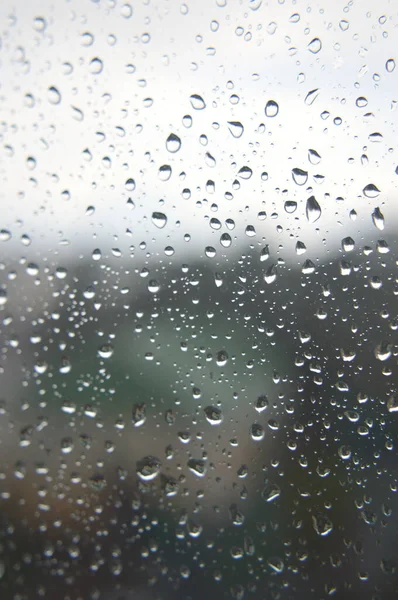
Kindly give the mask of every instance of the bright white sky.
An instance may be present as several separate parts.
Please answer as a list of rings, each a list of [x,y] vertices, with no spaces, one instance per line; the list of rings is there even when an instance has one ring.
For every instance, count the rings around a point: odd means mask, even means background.
[[[134,12],[129,19],[125,1],[3,0],[0,5],[1,43],[0,57],[1,185],[2,227],[10,230],[14,238],[2,247],[2,253],[34,257],[59,253],[58,263],[67,264],[99,247],[105,257],[117,246],[128,257],[130,246],[145,241],[150,252],[162,252],[166,244],[174,246],[178,263],[203,256],[205,245],[215,246],[218,260],[235,257],[251,244],[269,244],[271,253],[299,266],[307,258],[324,260],[325,252],[338,253],[341,239],[351,235],[360,247],[382,236],[370,219],[375,206],[380,206],[386,220],[385,236],[394,232],[396,220],[396,113],[392,108],[398,97],[397,68],[389,74],[385,62],[396,58],[397,10],[395,2],[366,0],[321,2],[229,0],[223,8],[212,0],[183,4],[177,1],[130,2]],[[317,223],[308,223],[305,214],[306,199],[314,194],[323,210]],[[175,154],[169,154],[164,143],[171,132],[182,138],[182,148]],[[234,192],[232,184],[242,166],[249,166],[254,174]],[[292,181],[291,169],[298,167],[309,172],[307,185],[299,186]],[[153,210],[163,211],[169,219],[161,231],[150,222]],[[238,140],[229,133],[227,121],[241,121],[245,131]],[[277,101],[280,114],[269,119],[263,111],[268,99]],[[364,198],[362,189],[371,182],[382,191],[377,199]],[[192,109],[189,95],[200,94],[208,105],[202,111]],[[164,164],[172,166],[172,176],[166,183],[158,179],[158,168]],[[315,149],[323,158],[317,166],[308,163],[308,148]],[[61,92],[60,104],[51,104],[48,89],[53,85]],[[232,248],[224,249],[218,240],[225,231],[233,237]],[[309,249],[304,256],[295,257],[295,241],[302,240]],[[319,37],[323,46],[316,55],[308,51],[308,43]],[[319,87],[319,95],[310,107],[303,102],[308,92]],[[297,212],[289,215],[283,209],[286,199],[298,202]],[[213,231],[208,222],[214,216],[223,223],[221,231]],[[92,58],[103,61],[102,73],[92,73]],[[125,181],[132,176],[137,184],[134,192],[125,190]],[[20,236],[27,233],[33,241],[29,249],[21,245]],[[190,114],[194,123],[189,130],[182,125],[182,116]],[[257,235],[251,239],[244,234],[247,225],[255,225]],[[216,182],[213,196],[205,189],[208,178]],[[237,223],[234,231],[229,231],[224,223],[230,217]],[[360,95],[369,99],[365,108],[355,106]],[[85,119],[76,121],[73,106],[82,111]],[[207,165],[206,151],[216,159],[215,167]],[[383,136],[379,142],[369,141],[369,135],[376,132]],[[181,190],[191,188],[191,199],[183,199]],[[348,215],[353,208],[359,213],[355,223]],[[37,166],[31,171],[26,158],[34,158]],[[267,220],[258,221],[257,212],[266,211]],[[126,203],[130,195],[136,206],[132,211]],[[368,154],[368,165],[361,164],[361,154]],[[200,135],[207,135],[208,146],[201,145]],[[321,174],[325,179],[320,185],[312,177]],[[93,43],[87,47],[86,32],[93,36]],[[92,156],[89,162],[82,151],[88,148]],[[95,213],[86,215],[87,206],[95,206]],[[325,121],[319,115],[325,110],[331,114]],[[34,107],[30,107],[26,94],[32,94]],[[63,199],[62,191],[70,191],[70,200]],[[135,65],[134,73],[128,74],[127,64]],[[260,178],[264,170],[270,175],[266,182]],[[227,191],[234,193],[232,201],[224,198]],[[189,243],[182,241],[185,233],[192,235]],[[46,19],[43,31],[37,16]],[[333,124],[336,117],[343,119],[340,126]],[[61,240],[69,240],[69,245],[58,246]]]

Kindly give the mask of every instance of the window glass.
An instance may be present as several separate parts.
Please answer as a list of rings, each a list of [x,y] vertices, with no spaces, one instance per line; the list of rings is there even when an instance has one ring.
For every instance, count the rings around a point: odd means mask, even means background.
[[[2,0],[0,7],[0,206],[0,350],[0,595],[7,600],[153,600],[354,598],[386,600],[398,597],[398,528],[397,213],[397,6],[387,0],[306,0]]]

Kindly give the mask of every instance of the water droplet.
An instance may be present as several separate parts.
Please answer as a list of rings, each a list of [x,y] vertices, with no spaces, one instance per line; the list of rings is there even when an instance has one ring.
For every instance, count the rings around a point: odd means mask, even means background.
[[[327,536],[331,533],[333,529],[333,525],[329,518],[325,515],[319,513],[312,516],[313,526],[314,529],[317,534],[323,537]]]
[[[317,54],[322,48],[322,43],[320,39],[318,38],[314,38],[308,45],[307,47],[310,52],[314,54]]]
[[[265,433],[263,427],[259,424],[258,423],[254,423],[250,428],[250,435],[254,442],[255,441],[260,441],[264,439]]]
[[[314,264],[310,259],[306,260],[302,267],[302,273],[306,275],[311,274],[315,272],[315,266]]]
[[[343,445],[339,447],[338,452],[339,456],[344,460],[348,460],[351,456],[351,447],[348,445]]]
[[[110,358],[113,354],[114,352],[114,348],[112,344],[103,344],[98,350],[98,354],[101,358],[106,359]]]
[[[218,425],[222,423],[223,419],[222,411],[218,408],[213,406],[207,406],[204,410],[207,421],[212,425]]]
[[[292,177],[295,183],[300,186],[305,185],[308,179],[308,172],[303,170],[299,168],[296,168],[292,169]]]
[[[347,237],[342,240],[342,247],[343,251],[348,252],[353,251],[355,247],[355,242],[352,237]]]
[[[388,59],[385,65],[386,70],[388,73],[392,73],[394,71],[395,67],[395,63],[394,59]]]
[[[308,158],[310,163],[314,165],[318,164],[321,160],[321,157],[317,151],[313,149],[309,149],[308,152]]]
[[[5,242],[11,239],[12,236],[10,231],[5,229],[1,229],[3,230],[0,230],[0,240],[1,242]]]
[[[157,228],[161,229],[165,227],[167,223],[167,217],[164,213],[156,211],[152,213],[152,222]]]
[[[394,413],[398,412],[398,394],[393,394],[388,398],[387,405],[388,412],[393,413]]]
[[[137,462],[137,466],[136,471],[139,478],[144,481],[151,481],[155,479],[159,474],[161,467],[161,463],[159,459],[153,456],[147,456]]]
[[[380,190],[372,183],[367,185],[363,188],[363,192],[366,197],[371,198],[375,198],[380,194]]]
[[[192,107],[196,110],[201,110],[205,108],[206,106],[204,99],[199,95],[195,94],[194,94],[190,96],[190,100]]]
[[[239,138],[243,135],[244,129],[243,124],[238,121],[228,121],[228,127],[230,132],[234,138]]]
[[[143,425],[145,423],[146,419],[146,408],[144,403],[134,404],[132,411],[132,422],[134,426],[135,427],[139,427]]]
[[[58,105],[61,101],[61,95],[57,88],[53,86],[52,86],[48,88],[48,100],[51,104],[56,105]]]
[[[166,141],[166,146],[167,150],[171,153],[175,153],[178,152],[181,147],[181,139],[176,135],[172,133],[168,136],[168,137]]]
[[[377,229],[382,230],[384,230],[385,225],[384,216],[379,207],[376,207],[373,212],[372,214],[372,218],[373,222]]]
[[[217,352],[216,361],[217,366],[222,367],[226,365],[228,361],[229,357],[228,353],[224,350],[219,350],[221,351]]]
[[[356,106],[360,108],[363,108],[367,106],[368,102],[367,98],[361,96],[356,99]]]
[[[103,62],[97,57],[96,57],[91,60],[90,65],[90,72],[93,74],[97,75],[101,73],[103,69]]]
[[[307,219],[309,223],[313,223],[317,221],[321,216],[321,208],[314,196],[312,196],[307,200],[306,207],[306,213]]]
[[[277,278],[277,266],[273,263],[268,269],[264,275],[264,281],[268,284],[272,284]]]
[[[278,574],[281,574],[284,570],[285,566],[283,560],[278,557],[272,557],[267,560],[267,563],[270,569],[274,572]]]
[[[232,242],[231,236],[227,233],[225,233],[221,235],[220,240],[220,244],[225,248],[227,248],[231,246]]]
[[[279,111],[279,105],[273,100],[269,100],[266,105],[265,108],[265,115],[271,118],[276,117]]]
[[[158,175],[161,181],[167,181],[170,179],[172,172],[171,166],[169,165],[163,165],[159,168]]]
[[[195,459],[191,458],[188,462],[187,465],[190,471],[197,476],[201,478],[202,478],[206,475],[207,469],[206,465],[204,460]]]
[[[318,96],[320,92],[321,91],[317,88],[308,92],[304,100],[305,104],[309,106],[312,105]]]
[[[255,410],[260,413],[267,409],[267,408],[269,404],[267,397],[264,395],[260,395],[257,399],[255,405]]]
[[[260,255],[260,261],[262,262],[266,261],[269,257],[270,256],[269,247],[267,244],[264,248],[262,248]]]
[[[392,346],[389,342],[384,341],[379,344],[375,347],[374,353],[375,357],[380,361],[387,361],[392,355]]]
[[[293,201],[286,201],[284,205],[284,209],[286,213],[291,214],[293,214],[297,209],[297,202]]]
[[[238,172],[238,176],[242,179],[244,179],[246,180],[251,178],[252,174],[252,169],[247,166],[243,166]]]
[[[297,255],[301,255],[305,253],[307,249],[304,243],[300,241],[297,241],[295,248],[296,252]]]
[[[271,502],[277,499],[280,495],[281,491],[278,485],[271,483],[268,482],[265,487],[262,493],[262,495],[263,499],[267,502]]]

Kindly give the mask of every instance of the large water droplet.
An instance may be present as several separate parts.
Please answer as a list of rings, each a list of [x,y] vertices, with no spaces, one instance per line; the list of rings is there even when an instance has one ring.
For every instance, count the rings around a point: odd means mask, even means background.
[[[96,74],[96,75],[101,73],[103,69],[103,62],[97,57],[96,57],[92,59],[90,63],[90,71],[92,74]]]
[[[305,104],[309,106],[312,105],[318,96],[320,92],[321,91],[317,88],[308,92],[305,98]]]
[[[197,476],[202,478],[206,475],[207,469],[205,461],[191,458],[188,462],[187,465],[190,471]]]
[[[244,129],[243,124],[238,121],[228,121],[228,126],[229,130],[233,136],[235,138],[239,138],[243,135]]]
[[[164,228],[167,223],[167,217],[164,213],[156,211],[152,213],[152,222],[156,227],[160,229]]]
[[[385,224],[384,220],[384,216],[379,207],[376,207],[373,212],[372,214],[372,218],[373,222],[377,229],[382,230],[384,230]]]
[[[274,283],[277,277],[277,266],[273,263],[268,269],[264,275],[264,281],[268,284]]]
[[[213,406],[207,406],[204,410],[207,421],[212,425],[218,425],[222,423],[223,419],[222,411],[218,408]]]
[[[310,52],[314,54],[317,54],[322,48],[322,43],[320,39],[318,38],[314,38],[308,45],[307,47]]]
[[[51,104],[56,105],[60,103],[61,101],[61,95],[57,88],[53,86],[52,86],[48,88],[48,100]]]
[[[312,516],[313,526],[316,533],[321,536],[324,537],[331,533],[333,529],[333,525],[329,518],[325,515],[319,513]]]
[[[272,118],[276,116],[278,114],[279,110],[279,106],[276,101],[272,100],[269,100],[266,105],[265,108],[265,115],[268,117]]]
[[[159,168],[158,175],[160,180],[163,181],[167,181],[169,180],[171,176],[172,170],[170,165],[163,165]]]
[[[172,133],[168,136],[168,137],[166,141],[166,146],[167,150],[171,153],[175,153],[178,152],[181,147],[181,139],[176,135]]]
[[[315,222],[320,218],[321,214],[321,208],[314,196],[312,196],[307,200],[306,207],[306,213],[307,219],[309,223],[313,223]]]
[[[262,495],[263,499],[267,502],[271,502],[277,499],[280,495],[281,491],[278,485],[268,482],[265,487],[262,493]]]
[[[264,431],[263,427],[259,424],[258,423],[254,423],[250,428],[250,434],[251,438],[255,441],[259,441],[263,440],[265,434]]]
[[[292,169],[292,177],[295,183],[300,186],[305,185],[308,179],[308,172],[303,170],[299,168],[296,168]]]
[[[217,366],[222,367],[226,365],[229,357],[227,352],[225,350],[221,350],[217,353],[216,362]]]
[[[371,198],[375,198],[380,194],[380,190],[377,187],[377,186],[371,183],[367,185],[363,188],[363,192],[366,197]]]
[[[137,467],[136,471],[139,478],[144,481],[150,481],[155,479],[159,474],[161,466],[159,459],[153,456],[147,456],[137,462]]]
[[[205,108],[206,106],[205,102],[201,96],[196,94],[190,95],[190,99],[192,107],[196,110],[201,110]]]

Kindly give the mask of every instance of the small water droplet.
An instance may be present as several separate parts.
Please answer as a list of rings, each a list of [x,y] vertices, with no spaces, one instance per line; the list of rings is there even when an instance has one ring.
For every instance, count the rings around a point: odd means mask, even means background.
[[[190,471],[197,476],[201,478],[202,478],[206,475],[207,469],[206,464],[204,460],[195,459],[191,458],[188,462],[187,465]]]
[[[260,424],[256,423],[254,423],[250,428],[250,435],[254,442],[255,441],[260,441],[264,439],[265,433],[263,428]]]
[[[277,266],[273,263],[268,269],[264,275],[264,281],[268,284],[272,284],[277,278]]]
[[[145,423],[146,419],[146,408],[144,403],[138,403],[133,406],[132,413],[132,422],[134,426],[135,427],[139,427],[141,426]]]
[[[224,350],[221,350],[217,352],[216,361],[217,366],[222,367],[226,365],[228,361],[229,357],[228,353]]]
[[[394,71],[395,67],[395,60],[393,59],[388,59],[385,65],[386,70],[388,73],[392,73]]]
[[[278,485],[268,482],[265,487],[262,493],[262,495],[263,499],[267,502],[271,502],[275,500],[280,496],[281,492],[281,491]]]

